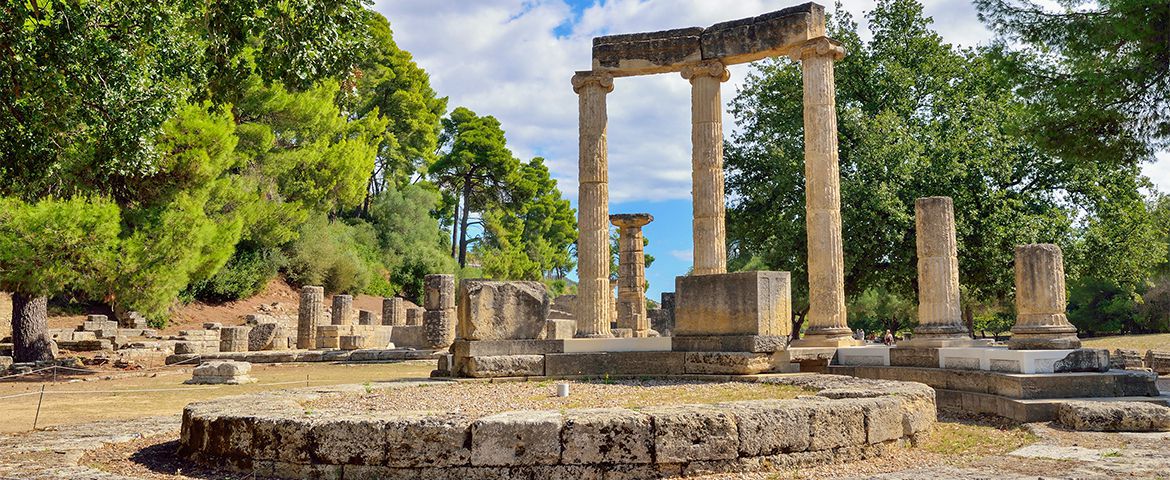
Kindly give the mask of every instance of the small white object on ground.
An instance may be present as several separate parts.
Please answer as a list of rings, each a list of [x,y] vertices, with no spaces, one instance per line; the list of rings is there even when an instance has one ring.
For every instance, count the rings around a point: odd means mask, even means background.
[[[557,386],[557,397],[569,397],[569,383],[558,383]]]

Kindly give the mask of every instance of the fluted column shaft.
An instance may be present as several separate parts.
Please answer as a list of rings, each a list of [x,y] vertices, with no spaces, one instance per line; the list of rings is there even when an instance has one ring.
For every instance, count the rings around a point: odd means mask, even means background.
[[[607,115],[606,96],[613,88],[613,78],[609,74],[593,72],[579,72],[571,79],[574,90],[579,96],[579,126],[578,269],[577,337],[611,337],[610,326],[612,311],[612,292],[609,287],[610,256],[608,230],[608,168],[606,134]]]
[[[841,225],[837,127],[835,104],[834,62],[844,57],[844,49],[824,36],[810,41],[792,55],[801,62],[803,74],[803,111],[805,151],[806,203],[809,297],[808,327],[805,344],[845,345],[854,343],[846,319],[842,233]]]
[[[928,197],[915,200],[916,244],[918,260],[918,325],[914,330],[914,340],[937,340],[954,339],[965,340],[969,338],[967,330],[962,318],[955,224],[952,199],[948,197]]]
[[[727,256],[726,252],[722,122],[721,83],[728,80],[729,72],[720,61],[710,60],[682,69],[682,76],[691,82],[692,122],[692,171],[694,275],[726,273]]]
[[[1009,348],[1018,349],[1055,349],[1080,348],[1080,342],[1076,335],[1077,329],[1068,320],[1065,313],[1067,302],[1062,252],[1059,246],[1051,244],[1030,244],[1017,246],[1015,251],[1016,323],[1011,329],[1012,337],[1008,342]]]

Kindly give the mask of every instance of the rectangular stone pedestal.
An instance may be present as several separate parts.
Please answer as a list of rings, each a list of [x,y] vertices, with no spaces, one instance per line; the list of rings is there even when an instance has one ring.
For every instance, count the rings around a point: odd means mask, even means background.
[[[748,272],[676,277],[675,336],[711,336],[734,335],[787,337],[791,328],[790,277],[789,272],[775,272],[758,271]]]
[[[607,375],[676,375],[685,373],[685,353],[679,352],[623,352],[619,353],[566,353],[545,355],[545,371],[547,376]]]
[[[838,348],[836,352],[837,363],[844,365],[890,366],[891,362],[891,353],[892,347],[881,345],[868,345],[870,346],[846,347]]]
[[[787,344],[788,336],[738,335],[688,335],[670,337],[672,341],[672,350],[677,351],[700,352],[744,352],[767,353],[783,351]]]

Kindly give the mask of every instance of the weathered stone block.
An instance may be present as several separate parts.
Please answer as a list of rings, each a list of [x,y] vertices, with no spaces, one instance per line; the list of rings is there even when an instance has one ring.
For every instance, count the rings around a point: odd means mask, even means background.
[[[339,348],[342,350],[356,350],[366,348],[366,337],[361,335],[344,335],[339,337]]]
[[[651,463],[654,442],[651,418],[645,414],[626,409],[578,409],[570,410],[566,413],[561,437],[563,445],[562,464],[626,464]]]
[[[903,417],[899,400],[895,398],[881,397],[861,400],[858,401],[864,414],[866,438],[869,444],[876,444],[901,438],[904,432]]]
[[[197,342],[179,341],[174,343],[174,352],[176,355],[193,354],[197,354],[202,353],[202,344]]]
[[[386,431],[386,444],[388,451],[393,453],[387,457],[386,466],[406,468],[439,467],[466,465],[470,462],[471,451],[469,447],[470,429],[471,421],[463,415],[455,413],[433,414],[423,414],[402,414],[388,420]]]
[[[545,376],[580,375],[676,375],[685,373],[685,354],[681,352],[606,352],[602,353],[566,353],[545,355]]]
[[[219,330],[220,336],[220,351],[225,352],[244,352],[248,351],[249,343],[249,334],[252,327],[240,326],[235,326],[231,327],[224,327]]]
[[[1056,361],[1054,368],[1054,373],[1075,372],[1105,372],[1110,369],[1109,352],[1104,349],[1078,349],[1070,353],[1063,359]]]
[[[354,464],[361,465],[380,465],[386,462],[386,423],[380,419],[356,418],[332,418],[327,422],[321,422],[312,426],[311,437],[313,463],[320,463],[338,465]]]
[[[760,400],[726,403],[718,406],[734,415],[738,431],[738,448],[741,456],[760,456],[791,452],[807,451],[810,443],[810,424],[811,408],[806,402],[793,400]]]
[[[1062,424],[1077,431],[1109,431],[1134,432],[1170,431],[1170,408],[1152,403],[1138,402],[1112,402],[1068,401],[1057,406],[1057,419]]]
[[[825,450],[835,448],[862,444],[866,442],[866,437],[864,413],[859,403],[851,400],[837,400],[816,405],[810,418],[810,450]]]
[[[939,348],[917,347],[906,347],[900,346],[889,350],[889,358],[890,366],[920,367],[927,368],[940,368],[939,352]]]
[[[287,348],[287,334],[283,326],[278,323],[260,323],[253,326],[249,332],[248,351],[258,351],[282,349]],[[278,339],[284,341],[284,345],[279,344]]]
[[[422,326],[424,319],[424,315],[425,309],[418,307],[409,307],[406,311],[406,326]]]
[[[564,351],[564,342],[553,340],[506,340],[484,341],[469,341],[460,339],[454,342],[452,348],[452,353],[457,357],[508,355],[534,355],[550,353],[560,353]]]
[[[549,309],[549,300],[545,286],[538,282],[509,282],[467,279],[461,282],[458,307],[460,337],[467,340],[544,339],[546,334],[546,321]]]
[[[374,312],[366,310],[358,310],[358,325],[365,326],[379,325],[379,322]]]
[[[576,321],[571,319],[551,319],[546,321],[546,333],[545,338],[551,340],[570,339],[575,336],[576,328]]]
[[[727,374],[742,375],[763,373],[773,370],[775,363],[774,354],[745,352],[685,352],[685,373],[690,374]]]
[[[1145,363],[1144,356],[1136,350],[1116,349],[1110,356],[1110,367],[1114,369],[1129,370],[1129,369],[1138,370],[1145,368]]]
[[[409,348],[426,348],[426,339],[424,325],[411,325],[393,326],[391,332],[391,340],[396,347]]]
[[[400,297],[391,297],[389,298],[383,298],[382,313],[382,324],[391,326],[406,325],[406,306],[404,300]]]
[[[502,355],[500,356],[488,356],[468,357],[463,363],[463,371],[458,373],[464,376],[479,378],[534,376],[543,376],[545,372],[545,357],[541,355]]]
[[[772,272],[756,271],[736,273],[676,277],[676,287],[675,336],[700,335],[745,335],[788,336],[790,329],[791,308],[790,301],[790,274],[786,272]]]
[[[561,454],[560,433],[562,425],[562,417],[559,413],[548,411],[514,411],[483,417],[473,422],[471,429],[471,464],[479,466],[548,465],[559,463]]]
[[[654,427],[655,436],[654,440],[657,463],[682,463],[701,460],[735,459],[738,452],[738,434],[735,419],[730,412],[715,407],[694,405],[683,405],[645,408],[642,412],[651,415]]]
[[[193,369],[193,377],[185,383],[192,384],[242,384],[255,382],[254,378],[247,376],[251,369],[251,363],[226,360],[217,360],[201,364]]]
[[[1170,352],[1149,350],[1146,355],[1145,362],[1145,367],[1151,369],[1159,375],[1170,375]]]

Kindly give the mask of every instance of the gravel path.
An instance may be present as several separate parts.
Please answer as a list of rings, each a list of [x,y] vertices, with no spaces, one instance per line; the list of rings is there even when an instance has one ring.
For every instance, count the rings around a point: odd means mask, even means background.
[[[501,383],[455,382],[386,389],[372,388],[367,392],[329,394],[305,403],[305,410],[317,413],[337,411],[348,412],[370,412],[395,410],[461,412],[474,417],[515,410],[557,410],[561,409],[617,407],[634,408],[668,404],[713,403],[726,401],[793,398],[810,392],[792,386],[761,383],[729,382],[720,383],[683,381],[664,379],[618,380],[608,382],[570,382],[570,396],[563,398],[556,397],[556,384],[566,382],[513,382]]]

